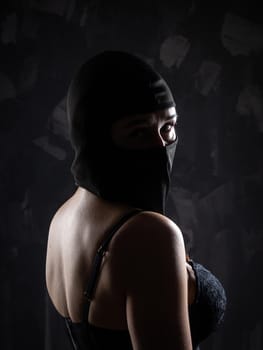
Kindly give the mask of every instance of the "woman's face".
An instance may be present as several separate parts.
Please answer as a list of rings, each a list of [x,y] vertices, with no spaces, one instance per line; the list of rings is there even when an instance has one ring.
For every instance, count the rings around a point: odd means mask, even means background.
[[[175,108],[173,107],[151,113],[131,115],[123,118],[115,122],[112,127],[111,133],[114,143],[121,148],[132,149],[145,149],[157,147],[164,147],[174,142],[177,138],[176,131],[177,114]]]

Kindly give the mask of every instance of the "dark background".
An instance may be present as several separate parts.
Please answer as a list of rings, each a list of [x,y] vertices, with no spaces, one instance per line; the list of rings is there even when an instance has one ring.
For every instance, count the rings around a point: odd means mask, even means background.
[[[178,129],[180,142],[176,156],[168,214],[182,229],[188,251],[192,257],[214,272],[225,287],[228,298],[228,307],[224,326],[201,345],[201,350],[263,350],[262,296],[263,292],[261,263],[263,247],[262,175],[263,171],[262,147],[263,139],[263,13],[254,1],[241,2],[210,1],[209,7],[204,1],[139,1],[29,0],[1,2],[0,25],[0,148],[1,240],[0,248],[1,270],[1,290],[0,345],[2,349],[68,349],[67,340],[63,335],[63,323],[50,304],[45,290],[45,255],[49,223],[56,209],[76,189],[69,170],[73,155],[68,139],[65,109],[65,96],[70,79],[80,64],[89,57],[105,49],[120,49],[135,53],[153,64],[167,80],[173,90],[180,118]]]

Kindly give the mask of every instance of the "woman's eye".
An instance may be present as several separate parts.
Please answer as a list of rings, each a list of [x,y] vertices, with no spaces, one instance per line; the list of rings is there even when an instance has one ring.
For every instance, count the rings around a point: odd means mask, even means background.
[[[138,142],[149,143],[153,142],[153,144],[156,140],[156,136],[158,132],[156,127],[138,127],[140,128],[135,128],[132,130],[130,130],[128,137],[131,142]],[[175,140],[176,138],[175,123],[173,123],[169,122],[169,123],[164,124],[162,128],[159,131],[162,136],[163,140],[166,142],[171,142]]]
[[[173,123],[168,123],[164,125],[161,131],[162,132],[162,136],[165,141],[169,143],[175,141],[175,140],[177,137],[176,133],[175,124]]]
[[[168,123],[170,124],[165,124],[162,129],[163,132],[168,133],[173,130],[174,130],[175,126],[176,125],[172,124]]]

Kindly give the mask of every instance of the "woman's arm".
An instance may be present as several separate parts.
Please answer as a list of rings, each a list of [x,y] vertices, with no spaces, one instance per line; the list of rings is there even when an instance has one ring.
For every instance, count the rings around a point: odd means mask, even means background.
[[[153,350],[157,349],[192,350],[191,338],[188,314],[187,275],[185,249],[181,232],[171,220],[159,214],[150,212],[144,212],[134,217],[126,227],[124,232],[120,235],[122,242],[122,272],[126,293],[126,313],[128,326],[134,350]]]

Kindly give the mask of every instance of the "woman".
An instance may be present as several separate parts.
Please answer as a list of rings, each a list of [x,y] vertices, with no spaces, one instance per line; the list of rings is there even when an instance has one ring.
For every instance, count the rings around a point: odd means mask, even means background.
[[[197,349],[198,343],[222,322],[225,305],[225,295],[222,286],[212,274],[200,265],[191,261],[187,262],[182,234],[176,224],[165,216],[165,204],[170,182],[170,175],[177,143],[176,126],[177,117],[173,97],[165,81],[153,68],[137,57],[127,53],[110,51],[94,56],[80,68],[69,88],[67,109],[69,118],[71,140],[75,153],[72,171],[78,188],[74,195],[57,211],[50,225],[46,267],[47,288],[52,301],[60,315],[64,317],[74,349],[173,349],[184,350]]]

